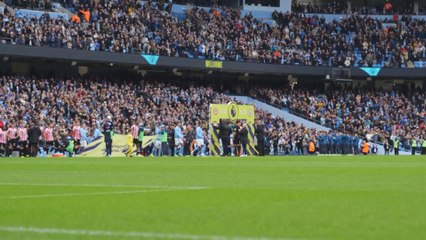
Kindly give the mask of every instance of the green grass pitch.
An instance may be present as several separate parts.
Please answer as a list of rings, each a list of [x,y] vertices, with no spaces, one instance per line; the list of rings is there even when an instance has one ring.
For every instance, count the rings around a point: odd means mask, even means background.
[[[318,156],[314,157],[214,158],[124,158],[0,159],[0,239],[139,239],[244,240],[261,239],[265,240],[286,239],[426,239],[426,158],[422,156],[368,156],[336,157]]]

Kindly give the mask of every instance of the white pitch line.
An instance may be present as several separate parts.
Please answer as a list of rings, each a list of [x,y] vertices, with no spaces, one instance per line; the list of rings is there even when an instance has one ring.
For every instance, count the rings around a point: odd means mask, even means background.
[[[296,240],[293,238],[280,238],[258,237],[234,237],[220,236],[198,235],[189,234],[173,233],[166,233],[144,232],[137,232],[133,231],[131,232],[115,231],[93,230],[68,229],[48,228],[25,227],[21,226],[0,226],[0,231],[7,232],[23,232],[39,234],[64,235],[94,236],[121,237],[121,238],[126,237],[144,238],[153,239],[174,239],[197,240]]]
[[[186,190],[197,190],[202,188],[195,189],[185,188],[171,188],[169,189],[158,189],[142,190],[124,191],[102,192],[91,192],[69,193],[47,194],[30,195],[26,195],[10,196],[0,197],[0,201],[2,199],[26,199],[45,198],[63,197],[84,196],[90,196],[105,195],[109,195],[130,194],[140,193],[157,192],[173,191]]]
[[[168,189],[173,188],[200,189],[204,189],[207,187],[195,186],[166,186],[144,185],[121,185],[111,184],[113,185],[105,184],[76,184],[70,183],[72,184],[62,183],[16,183],[4,182],[0,182],[0,185],[9,186],[7,185],[16,186],[48,186],[69,187],[96,187],[117,188],[164,188]]]

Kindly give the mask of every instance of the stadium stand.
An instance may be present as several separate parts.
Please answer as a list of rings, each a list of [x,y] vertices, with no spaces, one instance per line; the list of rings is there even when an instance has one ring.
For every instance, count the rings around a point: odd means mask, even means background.
[[[404,93],[399,91],[376,91],[361,89],[343,89],[331,84],[324,92],[295,89],[296,90],[259,89],[251,91],[250,95],[264,100],[270,104],[289,109],[292,112],[306,118],[342,132],[347,132],[364,136],[368,136],[372,141],[381,142],[398,137],[406,150],[411,148],[410,142],[412,138],[419,139],[425,138],[426,130],[425,126],[426,118],[426,97],[422,89],[413,89]]]
[[[391,2],[387,1],[383,1],[382,3],[370,3],[370,5],[360,4],[356,4],[356,2],[352,2],[350,10],[346,0],[340,1],[341,0],[327,2],[317,3],[307,2],[309,3],[304,3],[299,1],[293,0],[292,3],[292,11],[300,13],[310,13],[333,14],[349,14],[354,12],[365,15],[390,15],[394,13],[410,15],[415,15],[413,4],[408,1],[400,1],[402,2],[395,1]],[[420,12],[423,12],[420,8]]]
[[[9,3],[8,4],[14,7],[28,9],[36,10],[40,10],[45,11],[52,10],[52,1],[50,0],[8,0]]]
[[[118,133],[124,133],[134,124],[141,125],[153,134],[159,126],[166,126],[171,131],[169,136],[173,136],[173,127],[181,123],[185,140],[185,155],[190,155],[189,148],[195,133],[190,130],[195,126],[202,126],[207,143],[208,109],[209,103],[226,103],[232,100],[226,95],[217,91],[212,87],[205,86],[191,82],[177,82],[173,79],[163,80],[149,80],[133,77],[132,80],[115,78],[110,79],[91,76],[84,78],[51,78],[8,76],[2,76],[0,81],[2,85],[0,110],[3,132],[10,134],[11,129],[18,127],[28,128],[37,122],[44,128],[52,127],[55,140],[60,140],[64,135],[71,136],[75,126],[85,128],[87,134],[81,139],[89,143],[101,133],[102,120],[111,115],[114,122],[114,131]],[[270,114],[260,109],[256,109],[256,118],[259,124],[265,127],[265,154],[307,154],[306,148],[311,140],[316,142],[320,136],[344,136],[351,137],[357,144],[350,148],[333,148],[326,153],[357,153],[360,138],[334,132],[320,131],[300,125],[294,122],[287,122],[281,118]],[[153,148],[147,148],[144,154],[150,154]],[[3,150],[9,149],[3,144]],[[11,150],[3,153],[10,154]],[[12,144],[8,138],[6,142]],[[171,139],[170,146],[174,146]]]
[[[124,58],[119,64],[130,64],[133,70],[138,70],[143,57],[148,64],[162,71],[153,56],[190,58],[200,60],[207,76],[224,67],[222,63],[243,62],[251,66],[258,66],[262,63],[283,64],[298,67],[314,70],[323,69],[324,73],[318,73],[315,77],[326,75],[331,82],[337,80],[329,75],[332,67],[346,67],[361,68],[370,78],[378,75],[381,68],[394,69],[398,71],[402,68],[423,68],[426,62],[425,33],[425,20],[408,16],[397,16],[393,19],[380,19],[354,13],[341,18],[331,20],[319,15],[305,15],[306,11],[329,12],[331,7],[302,9],[293,13],[272,12],[272,21],[267,23],[249,13],[243,16],[239,9],[216,5],[210,8],[187,6],[183,17],[172,13],[173,3],[140,2],[136,0],[120,1],[107,0],[98,2],[74,1],[75,13],[69,20],[66,14],[20,9],[13,14],[5,9],[0,16],[0,43],[18,45],[27,49],[36,49],[31,47],[50,47],[48,51],[64,51],[99,54],[109,51],[108,60],[117,56],[135,56],[136,65]],[[207,132],[208,105],[212,103],[226,103],[233,100],[226,95],[223,86],[191,81],[176,81],[173,75],[163,79],[142,78],[131,74],[127,65],[126,77],[119,76],[101,77],[95,74],[84,77],[56,77],[52,78],[34,77],[24,77],[12,74],[4,74],[1,79],[2,86],[0,112],[5,131],[23,124],[31,126],[40,119],[43,127],[53,124],[55,128],[54,135],[58,138],[72,134],[75,123],[87,129],[87,143],[100,135],[102,120],[110,116],[114,119],[114,132],[126,134],[131,126],[137,124],[153,134],[162,126],[169,128],[172,137],[175,125],[180,124],[186,137],[185,155],[191,154],[188,146],[193,141],[193,126],[202,126],[207,144],[209,139]],[[373,142],[382,142],[391,145],[395,138],[399,140],[403,148],[410,149],[413,139],[420,144],[425,137],[426,104],[424,91],[412,88],[406,92],[374,90],[374,87],[362,89],[345,89],[332,85],[324,90],[313,90],[271,87],[252,82],[250,86],[241,92],[276,106],[289,109],[291,113],[333,129],[329,131],[320,130],[256,109],[257,125],[265,128],[264,143],[266,154],[305,154],[309,144],[313,142],[322,154],[351,154],[360,152],[361,143],[365,138]],[[79,59],[70,61],[72,67],[89,64],[80,54]],[[3,57],[3,64],[7,64],[17,56],[9,53]],[[168,67],[167,71],[182,74],[175,66]],[[249,79],[251,73],[245,72],[242,78]],[[61,64],[69,59],[58,57]],[[144,150],[145,155],[151,152],[149,148]],[[101,61],[99,56],[90,61]],[[115,63],[111,61],[107,65],[112,67]],[[142,54],[141,59],[136,55],[124,54]],[[12,66],[13,70],[25,71]],[[374,67],[379,71],[370,72]]]
[[[81,6],[71,19],[55,18],[50,14],[44,14],[37,19],[8,14],[0,15],[2,25],[0,37],[12,39],[13,44],[114,52],[119,53],[136,53],[202,59],[301,65],[313,66],[378,67],[402,67],[406,68],[423,67],[426,57],[424,19],[413,18],[406,16],[382,20],[356,14],[329,22],[317,15],[310,16],[294,13],[273,13],[274,24],[269,24],[255,18],[250,14],[242,16],[240,10],[226,7],[199,8],[195,7],[187,7],[184,20],[170,14],[171,7],[147,2],[143,4],[135,0],[121,2],[107,1],[97,4]]]

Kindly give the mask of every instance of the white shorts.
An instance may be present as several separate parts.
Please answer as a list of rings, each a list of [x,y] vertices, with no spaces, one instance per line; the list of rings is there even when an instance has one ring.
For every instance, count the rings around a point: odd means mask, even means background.
[[[203,146],[204,144],[204,139],[196,139],[196,145],[199,146]]]
[[[174,139],[175,141],[175,145],[177,145],[182,144],[183,146],[183,140],[180,138],[176,138]]]
[[[157,148],[161,148],[161,141],[160,140],[156,140],[154,144],[155,147]]]
[[[82,140],[81,143],[82,148],[83,147],[87,147],[87,145],[88,145],[86,140]]]

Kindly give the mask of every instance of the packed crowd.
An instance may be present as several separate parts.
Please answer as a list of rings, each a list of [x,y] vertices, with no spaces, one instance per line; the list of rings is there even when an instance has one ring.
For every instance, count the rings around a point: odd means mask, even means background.
[[[87,77],[83,78],[57,78],[0,76],[0,148],[2,156],[9,156],[15,151],[19,151],[21,156],[29,155],[36,156],[43,152],[48,155],[57,152],[78,152],[94,140],[102,136],[109,136],[109,132],[128,134],[132,140],[129,147],[139,155],[177,155],[209,155],[208,110],[210,103],[226,103],[232,100],[211,86],[204,86],[199,83],[152,79],[148,80],[133,75],[132,80],[116,78]],[[315,153],[319,148],[319,135],[342,135],[335,132],[321,132],[274,116],[260,109],[256,109],[256,132],[255,143],[259,155],[273,154],[278,155]],[[227,135],[226,142],[222,142],[221,154],[243,156],[247,154],[247,127],[243,122],[231,123],[226,124],[233,130]],[[157,138],[152,145],[142,147],[140,137],[156,134]],[[325,153],[359,153],[355,149],[351,152],[337,147]],[[363,138],[359,135],[360,145]],[[230,151],[226,150],[229,145]]]
[[[292,0],[292,11],[299,13],[312,13],[333,14],[344,14],[348,13],[347,4],[345,0],[341,1],[326,2],[324,3],[318,4],[306,3],[308,4],[302,3],[296,0]]]
[[[52,0],[5,0],[7,1],[5,2],[14,7],[21,8],[30,9],[34,10],[47,11],[52,9]]]
[[[292,11],[299,13],[309,13],[332,14],[346,14],[355,13],[366,15],[393,15],[394,13],[411,15],[415,15],[414,10],[413,4],[408,1],[389,1],[383,0],[383,2],[380,2],[373,5],[369,4],[369,5],[366,4],[358,5],[352,1],[351,9],[348,8],[347,0],[336,0],[327,2],[327,1],[320,3],[302,3],[296,0],[292,0]],[[420,7],[420,13],[422,10]]]
[[[10,39],[14,44],[124,53],[140,53],[178,57],[201,58],[221,60],[320,66],[358,66],[411,67],[414,61],[426,60],[426,49],[424,21],[404,17],[399,21],[388,20],[389,24],[369,17],[354,14],[349,17],[329,22],[320,16],[307,17],[303,14],[274,12],[272,16],[277,24],[267,24],[249,14],[242,16],[240,10],[226,7],[214,7],[208,10],[188,6],[185,19],[180,19],[170,14],[171,3],[160,5],[149,2],[142,3],[136,0],[117,1],[109,0],[84,3],[70,20],[50,18],[47,13],[39,19],[13,16],[8,13],[0,16],[0,37]]]
[[[136,82],[108,80],[101,80],[94,78],[69,78],[65,79],[5,76],[1,79],[1,98],[0,102],[1,122],[3,126],[3,132],[7,132],[7,140],[13,138],[13,143],[21,141],[17,132],[7,130],[20,127],[25,128],[36,124],[43,129],[50,129],[49,140],[51,142],[66,135],[72,135],[73,140],[79,140],[83,147],[102,133],[103,120],[111,116],[114,123],[113,131],[119,133],[126,133],[133,124],[141,124],[148,129],[160,123],[170,127],[179,122],[187,124],[197,121],[203,122],[207,120],[209,103],[224,101],[226,99],[224,95],[215,92],[209,87],[183,87],[160,81],[140,81]],[[0,138],[4,150],[8,142],[5,138]]]
[[[416,139],[418,145],[422,145],[422,139],[426,139],[426,97],[424,92],[420,89],[414,89],[410,92],[405,94],[397,91],[377,91],[357,89],[340,89],[332,85],[324,91],[312,91],[296,89],[292,90],[288,89],[284,90],[274,89],[262,89],[250,92],[252,96],[262,99],[273,105],[286,108],[295,113],[299,114],[320,124],[340,131],[363,136],[368,136],[370,140],[383,142],[392,139],[398,138],[403,147],[409,149],[412,147],[411,140]]]

